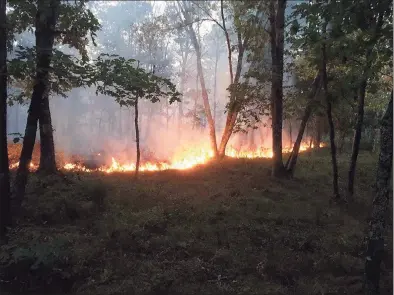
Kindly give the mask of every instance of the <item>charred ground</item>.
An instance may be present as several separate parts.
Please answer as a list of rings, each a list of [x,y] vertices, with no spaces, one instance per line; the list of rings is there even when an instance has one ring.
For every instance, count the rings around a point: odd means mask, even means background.
[[[302,154],[295,179],[282,181],[269,177],[270,160],[258,159],[251,160],[227,159],[219,163],[212,163],[186,171],[170,171],[143,173],[137,181],[128,173],[101,174],[67,173],[63,176],[41,177],[31,176],[23,215],[12,235],[9,245],[3,246],[1,260],[1,289],[13,292],[74,292],[86,294],[346,294],[360,294],[364,262],[364,238],[375,177],[376,157],[366,152],[361,155],[358,166],[356,203],[347,209],[329,202],[332,193],[330,159],[328,152],[324,150]],[[383,267],[382,294],[392,294],[392,255],[388,254]],[[387,235],[387,254],[392,253],[392,218]],[[344,155],[339,160],[341,175],[345,176],[348,156]]]

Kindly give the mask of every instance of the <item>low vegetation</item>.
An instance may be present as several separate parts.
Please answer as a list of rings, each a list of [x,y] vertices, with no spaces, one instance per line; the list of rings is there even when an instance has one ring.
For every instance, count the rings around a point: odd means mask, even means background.
[[[361,153],[356,184],[357,200],[349,207],[328,203],[332,196],[330,156],[327,149],[300,155],[296,179],[274,179],[270,174],[270,159],[229,159],[184,171],[170,171],[146,173],[136,180],[128,174],[68,173],[44,177],[33,174],[29,183],[21,217],[10,233],[9,243],[1,247],[1,287],[3,291],[41,294],[70,292],[82,294],[328,294],[362,294],[362,283],[367,219],[373,195],[377,156],[367,152]],[[392,294],[392,254],[386,254],[382,268],[381,294]],[[345,187],[348,155],[341,155],[338,160],[340,171],[340,187]],[[392,220],[390,220],[386,243],[386,253],[392,253]]]

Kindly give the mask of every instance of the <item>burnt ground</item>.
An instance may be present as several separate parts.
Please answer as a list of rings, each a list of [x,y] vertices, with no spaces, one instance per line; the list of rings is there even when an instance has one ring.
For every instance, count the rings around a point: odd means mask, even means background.
[[[62,176],[40,177],[31,175],[22,217],[13,231],[8,245],[2,246],[0,258],[1,268],[0,275],[2,291],[42,294],[59,294],[66,292],[85,294],[235,294],[362,294],[363,255],[368,216],[373,195],[373,188],[377,158],[368,153],[362,153],[359,158],[355,202],[347,209],[329,202],[331,194],[330,158],[326,150],[302,154],[297,166],[296,177],[291,180],[277,180],[269,176],[270,161],[262,159],[246,160],[226,159],[219,163],[212,163],[187,171],[167,171],[141,174],[137,181],[132,174],[69,173]],[[392,219],[390,214],[390,229],[387,235],[387,254],[383,265],[382,294],[392,294]],[[348,155],[339,158],[341,176],[340,185],[345,188]]]

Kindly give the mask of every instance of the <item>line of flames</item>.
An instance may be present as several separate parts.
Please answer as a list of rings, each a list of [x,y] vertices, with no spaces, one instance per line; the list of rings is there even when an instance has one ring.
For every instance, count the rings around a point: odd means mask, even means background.
[[[171,162],[172,163],[160,162],[155,163],[151,162],[142,163],[139,168],[139,171],[160,171],[172,169],[181,170],[189,169],[208,162],[214,155],[210,149],[201,148],[197,149],[189,149],[175,156]],[[122,164],[112,157],[112,162],[110,166],[103,166],[97,169],[90,169],[80,164],[72,163],[67,163],[63,165],[62,169],[71,171],[92,172],[98,171],[107,173],[118,172],[124,172],[135,171],[136,167],[135,163],[126,164]],[[233,158],[246,158],[250,159],[257,158],[272,158],[273,155],[272,150],[260,148],[254,151],[238,151],[232,147],[226,148],[226,156]],[[310,149],[309,145],[302,144],[300,148],[300,153]],[[30,170],[37,170],[38,166],[37,164],[30,162]],[[10,165],[10,169],[14,169],[18,167],[19,161]],[[292,148],[285,147],[282,152],[286,153],[291,152]],[[319,147],[323,147],[322,143]]]

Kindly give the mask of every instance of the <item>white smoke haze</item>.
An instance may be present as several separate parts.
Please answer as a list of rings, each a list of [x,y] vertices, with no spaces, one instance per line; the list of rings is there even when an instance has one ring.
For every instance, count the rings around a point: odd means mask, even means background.
[[[121,107],[113,98],[96,93],[95,87],[74,89],[68,93],[66,98],[55,96],[50,97],[50,103],[56,150],[63,152],[67,155],[82,154],[86,155],[103,151],[120,161],[131,162],[135,161],[135,141],[134,112],[132,108]],[[101,53],[109,53],[131,58],[139,59],[147,66],[156,65],[159,69],[159,73],[170,78],[177,85],[177,90],[181,90],[182,51],[176,41],[176,34],[169,35],[159,40],[161,32],[152,32],[156,37],[151,39],[145,34],[143,43],[139,42],[138,31],[132,31],[134,26],[153,19],[154,15],[163,14],[169,2],[154,2],[130,1],[94,2],[89,4],[101,22],[103,27],[97,38],[98,47],[91,46],[90,51],[92,58]],[[184,81],[181,108],[184,116],[180,117],[180,102],[175,102],[171,105],[163,98],[160,102],[154,103],[143,101],[139,104],[139,123],[142,160],[172,160],[184,150],[199,148],[210,149],[207,126],[202,107],[201,89],[196,70],[196,55],[193,47],[189,45]],[[203,65],[205,82],[209,91],[209,98],[212,112],[216,122],[216,135],[219,144],[226,120],[225,108],[229,95],[226,89],[230,82],[225,38],[221,30],[213,22],[203,22],[200,28],[200,42],[203,54]],[[237,133],[232,136],[228,146],[237,149],[272,148],[270,122],[268,118],[263,118],[259,128],[246,133]],[[8,108],[8,133],[24,133],[28,105],[15,105]],[[34,44],[34,35],[23,34],[22,39]],[[284,146],[288,146],[290,141],[288,133],[283,132]],[[69,48],[60,48],[65,52],[70,53]],[[199,118],[192,118],[196,110]],[[216,77],[215,76],[215,66],[217,62]],[[245,72],[248,66],[245,62]],[[236,63],[236,54],[233,55]]]

